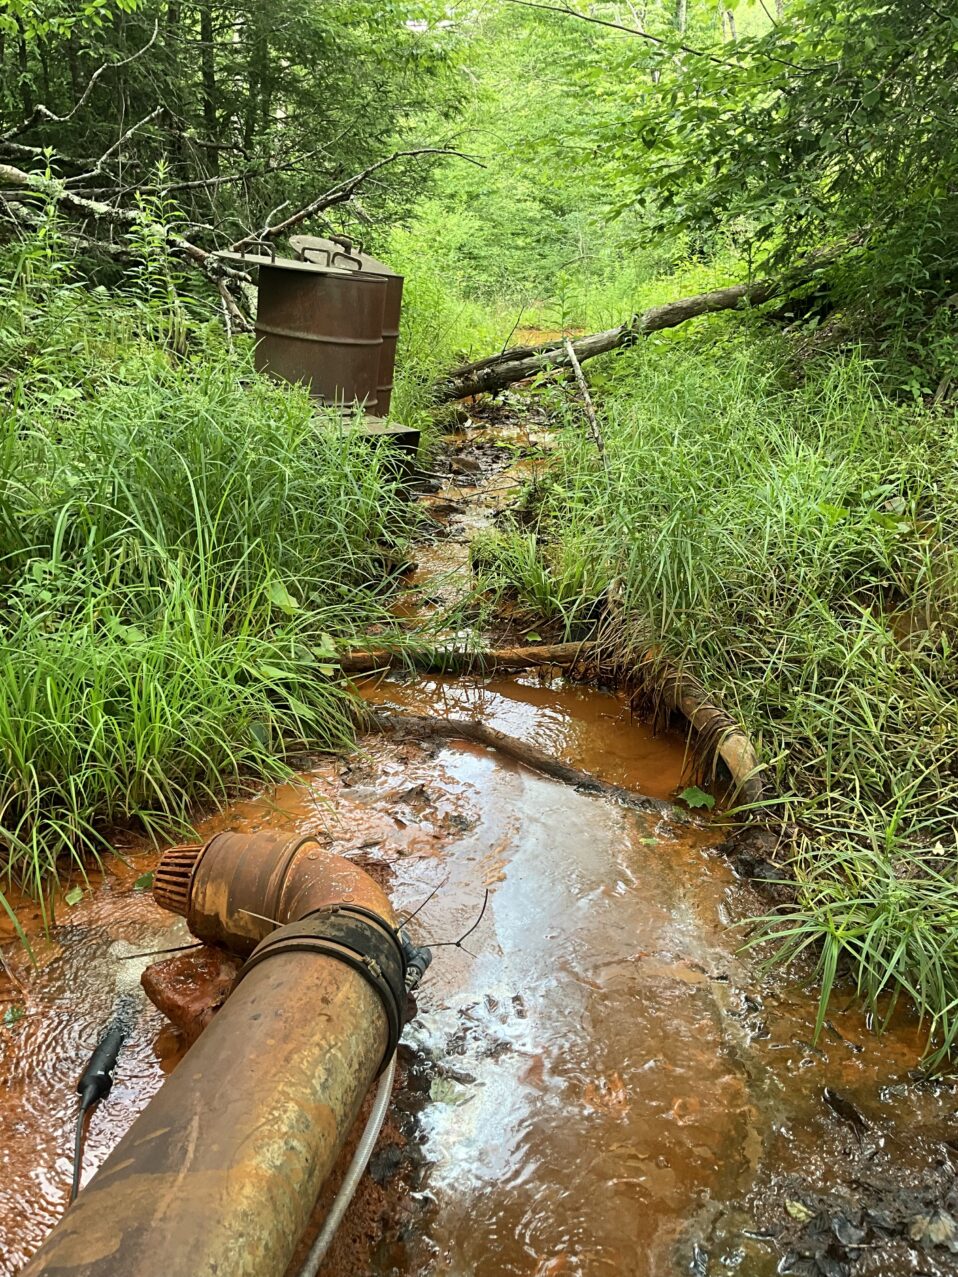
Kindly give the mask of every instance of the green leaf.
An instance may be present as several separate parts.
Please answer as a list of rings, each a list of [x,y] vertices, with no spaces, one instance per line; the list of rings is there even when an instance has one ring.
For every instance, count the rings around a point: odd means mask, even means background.
[[[134,891],[145,891],[152,888],[154,881],[154,872],[150,871],[143,874],[136,879],[133,885]]]
[[[84,892],[82,887],[78,886],[68,891],[64,898],[66,905],[73,907],[83,898]]]
[[[464,1088],[448,1078],[435,1077],[430,1084],[430,1099],[436,1102],[456,1106],[460,1105],[468,1101],[471,1097]]]
[[[267,592],[270,602],[284,611],[291,614],[300,610],[300,604],[289,591],[283,582],[275,579],[270,582]]]
[[[337,654],[337,648],[335,640],[330,634],[323,632],[320,636],[318,645],[316,649],[316,654],[321,657],[335,657]]]
[[[291,670],[265,663],[258,666],[260,674],[270,679],[279,680],[288,680],[291,676]]]
[[[542,643],[542,637],[538,632],[530,631],[524,635],[525,641],[532,643]]]
[[[2,1018],[3,1026],[10,1027],[16,1023],[25,1016],[25,1010],[22,1006],[11,1005],[5,1011]]]
[[[715,805],[715,798],[697,786],[690,786],[683,790],[679,796],[690,808],[703,808],[712,809]]]

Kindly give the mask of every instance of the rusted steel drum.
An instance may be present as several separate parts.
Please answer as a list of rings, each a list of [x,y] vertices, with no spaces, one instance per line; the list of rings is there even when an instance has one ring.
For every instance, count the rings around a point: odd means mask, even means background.
[[[399,334],[404,278],[384,263],[364,252],[347,246],[346,254],[358,263],[357,268],[364,273],[385,278],[386,290],[377,391],[377,415],[387,417],[390,407]],[[342,260],[343,247],[339,242],[318,236],[292,236],[290,242],[293,251],[305,262],[322,263],[336,263]]]
[[[360,402],[369,414],[381,411],[377,395],[382,347],[386,288],[384,278],[355,271],[335,271],[279,261],[260,267],[256,330],[255,364],[258,370],[287,381],[306,383],[312,396],[328,405],[345,406]]]
[[[259,271],[254,362],[257,370],[280,380],[303,383],[316,401],[346,409],[358,402],[373,416],[379,412],[377,390],[379,379],[386,286],[383,276],[360,271],[358,259],[337,248],[335,263],[324,265],[255,254],[224,253],[219,256]]]

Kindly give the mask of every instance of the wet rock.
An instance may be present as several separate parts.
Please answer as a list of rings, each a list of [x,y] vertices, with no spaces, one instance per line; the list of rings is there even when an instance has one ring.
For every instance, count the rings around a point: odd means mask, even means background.
[[[379,1185],[384,1186],[395,1176],[405,1160],[405,1149],[395,1144],[390,1144],[377,1149],[369,1163],[369,1173]]]
[[[228,997],[242,963],[240,959],[215,948],[204,946],[198,949],[182,953],[151,965],[142,973],[141,982],[147,995],[154,1004],[181,1032],[189,1045],[195,1041]]]
[[[845,1216],[837,1216],[832,1219],[832,1230],[837,1240],[846,1247],[857,1247],[863,1244],[866,1236],[866,1230],[853,1223]]]
[[[758,885],[763,894],[774,900],[790,900],[793,892],[786,882],[793,876],[790,866],[779,854],[779,837],[771,831],[753,823],[737,830],[713,850],[727,859],[741,877]]]
[[[479,460],[472,457],[462,456],[452,457],[450,464],[450,472],[454,475],[459,476],[480,474],[482,470],[482,464]]]
[[[853,1128],[860,1140],[868,1129],[868,1123],[859,1110],[846,1098],[831,1088],[825,1087],[822,1093],[823,1100],[834,1113],[843,1121]]]

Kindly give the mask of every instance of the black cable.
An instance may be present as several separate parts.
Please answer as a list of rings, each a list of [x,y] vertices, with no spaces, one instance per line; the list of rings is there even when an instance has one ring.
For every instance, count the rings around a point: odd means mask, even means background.
[[[84,1138],[84,1126],[87,1109],[82,1103],[77,1118],[74,1145],[74,1159],[72,1180],[69,1199],[71,1203],[75,1200],[78,1193],[82,1167],[82,1158]]]

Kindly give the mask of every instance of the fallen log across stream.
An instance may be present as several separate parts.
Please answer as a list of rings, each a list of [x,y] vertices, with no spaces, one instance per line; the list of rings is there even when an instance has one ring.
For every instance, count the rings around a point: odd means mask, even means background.
[[[597,794],[629,807],[644,811],[655,812],[684,824],[689,818],[672,804],[601,780],[592,774],[566,764],[536,747],[475,720],[444,718],[420,715],[398,714],[370,709],[360,722],[367,729],[419,741],[434,739],[466,741],[491,749],[542,774],[572,786],[583,792]]]
[[[760,761],[750,739],[730,715],[711,701],[705,690],[696,680],[651,651],[639,665],[648,663],[655,669],[654,691],[668,710],[681,713],[699,736],[699,756],[721,759],[729,771],[737,799],[746,805],[760,802],[765,795]],[[602,646],[595,640],[476,651],[437,648],[369,649],[345,653],[340,663],[344,673],[369,673],[405,664],[424,672],[489,672],[551,666],[569,669],[585,661],[601,660]],[[547,765],[562,769],[566,766],[536,750],[539,761],[528,764],[541,770]],[[477,723],[464,723],[472,734],[467,739],[479,740],[476,731],[492,732]],[[399,723],[419,721],[394,715],[391,730]],[[511,756],[525,762],[514,747],[510,745]],[[444,720],[424,719],[420,722],[441,724]],[[491,733],[507,742],[513,740],[498,733]],[[533,748],[513,742],[527,752]],[[557,771],[549,772],[562,780]]]
[[[483,393],[494,392],[543,372],[574,367],[568,346],[579,363],[604,353],[633,344],[644,334],[676,326],[698,316],[736,308],[743,304],[754,306],[768,301],[782,289],[781,284],[769,279],[748,284],[739,284],[680,299],[648,309],[614,328],[579,338],[569,344],[564,337],[536,346],[519,346],[452,370],[436,387],[436,402],[448,402]]]

